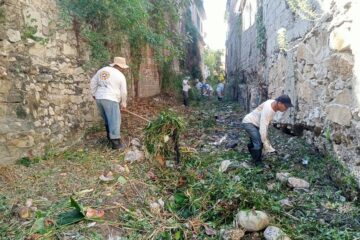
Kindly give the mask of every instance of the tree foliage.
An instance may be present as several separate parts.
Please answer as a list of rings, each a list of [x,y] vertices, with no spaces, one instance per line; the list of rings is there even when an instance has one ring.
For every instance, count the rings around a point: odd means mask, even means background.
[[[166,62],[171,61],[175,58],[182,58],[184,51],[184,47],[188,37],[183,35],[178,30],[177,25],[184,10],[190,5],[190,0],[82,0],[58,0],[59,5],[62,7],[64,18],[74,25],[79,35],[88,42],[91,48],[91,54],[93,62],[98,67],[109,62],[113,56],[126,47],[130,46],[131,54],[131,66],[134,74],[140,65],[144,46],[148,45],[155,50],[155,57],[159,64]]]
[[[209,71],[209,76],[207,79],[208,82],[213,85],[217,83],[224,74],[224,70],[221,68],[222,64],[221,59],[224,54],[224,50],[213,50],[209,48],[206,48],[204,56],[204,61]]]

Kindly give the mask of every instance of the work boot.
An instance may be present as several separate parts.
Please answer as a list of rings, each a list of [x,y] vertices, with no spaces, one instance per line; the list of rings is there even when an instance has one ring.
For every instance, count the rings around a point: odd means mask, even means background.
[[[250,152],[251,155],[255,165],[260,167],[264,167],[265,166],[263,162],[262,161],[262,149],[257,150],[251,149]]]
[[[251,153],[252,148],[254,147],[253,143],[249,143],[248,145],[247,143],[248,151]]]
[[[125,144],[122,143],[120,139],[112,139],[110,140],[112,148],[112,149],[117,150],[122,150],[126,148]]]

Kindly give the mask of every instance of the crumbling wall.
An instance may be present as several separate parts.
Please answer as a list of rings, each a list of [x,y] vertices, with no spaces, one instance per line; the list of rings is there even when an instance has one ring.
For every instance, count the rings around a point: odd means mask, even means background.
[[[257,2],[258,6],[262,6],[263,22],[266,32],[266,52],[263,59],[256,51],[256,47],[249,45],[246,41],[256,42],[258,33],[249,31],[252,27],[256,27],[256,22],[247,30],[241,33],[240,39],[228,38],[228,46],[234,45],[238,40],[236,52],[249,52],[248,48],[254,48],[250,55],[242,54],[232,58],[229,54],[227,67],[228,75],[241,68],[245,75],[250,75],[256,72],[258,77],[253,80],[245,79],[243,84],[247,87],[238,86],[239,91],[245,88],[247,92],[242,95],[242,102],[247,102],[249,111],[264,99],[260,97],[253,102],[248,99],[255,95],[262,96],[264,91],[260,86],[264,83],[267,90],[265,94],[269,98],[274,98],[283,93],[289,94],[296,107],[283,114],[278,114],[275,120],[279,126],[286,127],[294,133],[303,135],[308,142],[329,153],[333,153],[347,164],[353,173],[360,178],[360,126],[359,103],[355,97],[359,87],[357,77],[354,73],[354,59],[360,45],[350,37],[355,35],[356,28],[354,22],[356,18],[356,1],[316,1],[310,1],[318,15],[310,21],[295,14],[285,0],[264,0]],[[286,44],[285,49],[279,48],[278,29],[285,30]],[[244,10],[243,6],[245,1],[233,1],[239,4],[239,9],[233,9],[240,13]],[[230,23],[230,33],[239,26]]]
[[[86,70],[85,66],[89,63],[90,53],[86,43],[84,43],[72,24],[66,26],[60,16],[60,10],[55,0],[1,0],[0,5],[0,126],[0,164],[12,163],[22,157],[29,157],[43,154],[47,147],[61,148],[66,147],[76,142],[84,135],[85,129],[99,119],[98,113],[89,90],[89,82],[96,69]],[[157,67],[155,63],[151,49],[146,49],[139,72],[140,78],[139,97],[152,96],[160,92],[160,81]],[[127,70],[129,96],[134,95],[134,85],[129,70]],[[129,48],[125,48],[122,53],[111,53],[130,57]]]

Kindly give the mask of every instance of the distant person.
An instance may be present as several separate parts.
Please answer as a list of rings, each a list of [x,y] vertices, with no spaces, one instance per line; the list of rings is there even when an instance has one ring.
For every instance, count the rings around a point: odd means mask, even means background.
[[[209,84],[208,88],[209,96],[212,96],[214,91],[212,86]]]
[[[198,80],[200,79],[196,79],[196,89],[201,92],[202,87],[203,83],[200,81]]]
[[[199,79],[196,79],[195,90],[196,88],[195,96],[197,101],[200,101],[201,100],[202,92],[202,88],[203,84],[201,80],[200,82]]]
[[[113,63],[98,70],[91,80],[90,86],[92,95],[95,100],[100,113],[104,121],[108,139],[111,143],[112,149],[124,149],[125,145],[121,141],[120,133],[121,115],[119,104],[121,105],[121,110],[126,109],[127,103],[127,88],[126,79],[122,71],[128,68],[125,58],[119,57],[115,57]]]
[[[185,77],[185,78],[182,83],[183,97],[183,102],[185,107],[188,107],[189,105],[189,89],[191,89],[191,87],[189,83],[190,77]]]
[[[204,83],[202,88],[203,96],[208,97],[210,94],[210,84],[208,83]]]
[[[219,101],[222,101],[224,94],[224,83],[220,81],[217,86],[216,90],[217,96]]]
[[[274,100],[271,99],[266,101],[260,105],[254,110],[250,113],[245,116],[242,122],[242,126],[247,133],[250,138],[250,142],[248,145],[248,149],[256,166],[264,166],[262,162],[262,148],[267,153],[275,152],[276,151],[271,145],[267,137],[268,133],[268,126],[274,117],[275,113],[279,111],[284,113],[288,108],[293,107],[291,100],[288,95],[282,95]]]

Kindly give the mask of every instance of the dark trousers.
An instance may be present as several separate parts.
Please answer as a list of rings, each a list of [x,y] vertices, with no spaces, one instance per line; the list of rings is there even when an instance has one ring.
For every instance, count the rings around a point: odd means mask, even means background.
[[[189,106],[189,95],[188,91],[183,91],[183,102],[185,106]]]
[[[243,122],[242,127],[246,132],[249,137],[250,137],[251,144],[253,145],[252,149],[257,150],[261,150],[263,146],[262,139],[261,141],[261,136],[259,130],[259,128],[254,125],[250,123],[244,123]]]
[[[250,138],[250,142],[248,145],[248,149],[250,153],[255,164],[256,165],[262,165],[262,146],[263,144],[261,140],[261,136],[259,130],[259,128],[254,125],[250,123],[243,123],[242,126]]]

